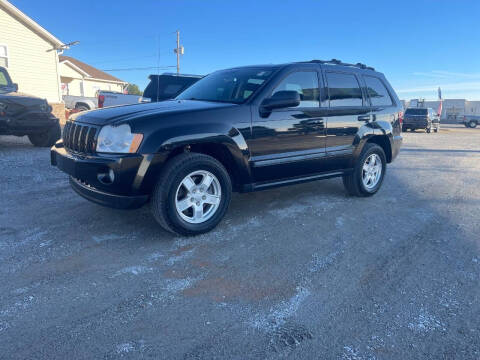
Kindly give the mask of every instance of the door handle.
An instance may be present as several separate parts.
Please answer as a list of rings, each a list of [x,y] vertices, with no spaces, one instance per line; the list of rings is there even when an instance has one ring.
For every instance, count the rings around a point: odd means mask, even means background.
[[[367,122],[371,120],[371,116],[369,115],[362,115],[358,116],[358,121],[367,121]]]

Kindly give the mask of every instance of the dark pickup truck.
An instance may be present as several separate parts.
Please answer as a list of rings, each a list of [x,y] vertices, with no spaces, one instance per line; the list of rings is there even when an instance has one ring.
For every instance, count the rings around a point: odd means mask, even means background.
[[[34,146],[47,147],[51,147],[61,137],[61,130],[58,119],[51,113],[52,108],[45,99],[41,99],[36,97],[24,94],[18,92],[18,85],[13,83],[6,69],[0,66],[0,135],[10,135],[21,136],[28,135],[30,141]]]
[[[172,100],[160,102],[108,108],[75,115],[66,125],[62,139],[51,149],[51,163],[69,175],[71,185],[78,194],[95,203],[116,208],[134,208],[150,202],[154,217],[162,227],[169,231],[186,235],[195,235],[211,230],[221,221],[229,205],[232,191],[245,192],[333,177],[342,177],[348,194],[362,197],[371,196],[379,190],[385,177],[387,164],[395,160],[401,145],[402,105],[384,75],[362,64],[348,64],[335,60],[326,61],[314,60],[306,62],[240,67],[215,72],[201,79]]]

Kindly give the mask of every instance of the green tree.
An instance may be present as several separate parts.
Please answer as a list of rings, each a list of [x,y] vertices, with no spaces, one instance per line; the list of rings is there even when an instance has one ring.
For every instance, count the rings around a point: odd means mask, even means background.
[[[143,92],[141,91],[140,90],[136,84],[128,84],[127,86],[127,90],[128,94],[135,95],[143,95]]]

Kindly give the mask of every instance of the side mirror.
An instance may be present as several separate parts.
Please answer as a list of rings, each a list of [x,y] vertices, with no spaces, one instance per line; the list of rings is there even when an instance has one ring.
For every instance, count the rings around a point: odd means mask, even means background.
[[[299,105],[301,100],[300,95],[297,91],[278,91],[272,96],[263,100],[260,107],[261,112],[265,113],[270,111],[274,109],[291,107],[295,107]]]
[[[13,83],[12,85],[14,92],[18,92],[18,84],[17,83]]]

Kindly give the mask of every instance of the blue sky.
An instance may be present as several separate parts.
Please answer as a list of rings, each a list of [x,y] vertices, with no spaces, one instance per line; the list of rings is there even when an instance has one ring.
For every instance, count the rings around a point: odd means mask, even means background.
[[[129,82],[136,83],[142,88],[146,86],[148,74],[155,73],[156,69],[134,70],[118,70],[123,69],[175,66],[176,60],[174,53],[176,28],[181,31],[181,42],[186,49],[181,61],[181,73],[204,74],[219,69],[240,65],[337,58],[347,62],[363,62],[385,73],[401,98],[407,99],[417,97],[435,99],[437,86],[441,86],[444,98],[466,98],[470,100],[480,100],[480,0],[450,1],[346,1],[281,0],[271,1],[214,1],[186,0],[168,1],[156,0],[118,1],[11,0],[12,3],[64,42],[79,40],[79,44],[64,53],[79,59]],[[162,71],[176,71],[173,67]]]

